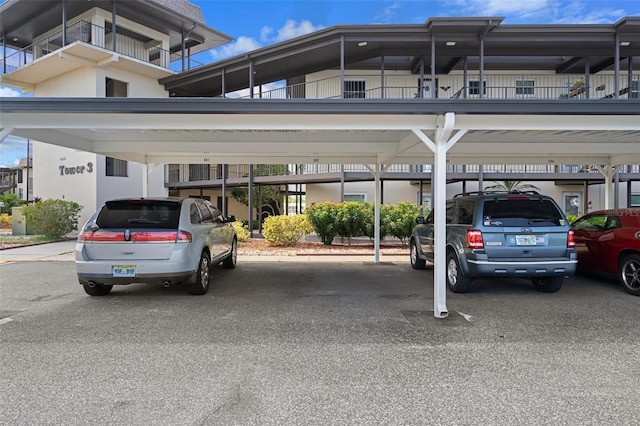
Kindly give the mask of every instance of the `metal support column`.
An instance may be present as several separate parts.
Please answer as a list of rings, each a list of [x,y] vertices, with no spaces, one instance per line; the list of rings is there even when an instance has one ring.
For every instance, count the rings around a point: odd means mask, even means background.
[[[467,130],[460,130],[451,138],[455,123],[455,113],[447,113],[443,116],[438,116],[439,124],[436,130],[435,142],[425,135],[421,129],[412,129],[413,133],[434,153],[434,177],[432,181],[433,195],[432,203],[434,216],[434,316],[438,318],[444,318],[448,316],[448,311],[446,305],[446,194],[446,163],[447,151],[465,134]]]

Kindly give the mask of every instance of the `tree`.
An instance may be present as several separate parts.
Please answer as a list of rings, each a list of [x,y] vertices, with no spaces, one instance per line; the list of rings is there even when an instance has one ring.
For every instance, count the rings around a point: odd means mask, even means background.
[[[10,193],[0,195],[0,201],[2,204],[0,208],[0,213],[4,212],[10,214],[11,216],[12,208],[13,207],[21,204],[21,201],[17,194]]]
[[[504,180],[499,182],[494,180],[495,185],[489,186],[485,188],[485,192],[499,192],[504,191],[508,192],[525,191],[540,191],[540,189],[534,185],[525,183],[521,181]]]
[[[283,197],[279,185],[254,185],[252,193],[252,205],[257,209],[264,211],[268,211],[269,215],[280,215],[282,211],[282,201]],[[258,165],[254,167],[254,172],[255,176],[276,176],[289,174],[287,165]],[[239,202],[247,206],[249,205],[248,187],[239,187],[231,189],[231,196]]]

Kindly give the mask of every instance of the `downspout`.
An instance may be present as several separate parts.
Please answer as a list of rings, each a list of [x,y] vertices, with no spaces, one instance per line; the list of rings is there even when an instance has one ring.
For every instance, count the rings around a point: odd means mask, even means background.
[[[221,201],[222,213],[224,217],[227,217],[226,193],[227,173],[227,169],[228,165],[223,163],[222,168],[222,185],[221,187],[222,197]]]
[[[591,88],[590,79],[590,57],[586,57],[585,60],[585,71],[584,69],[585,75],[585,98],[588,99],[590,98],[590,86]]]
[[[62,36],[62,46],[66,46],[67,44],[67,4],[66,0],[62,0],[62,29],[63,27]]]
[[[436,48],[435,39],[435,35],[432,34],[431,39],[431,78],[431,98],[433,99],[437,98],[437,90],[438,90],[436,82],[436,54],[435,50]]]
[[[224,99],[226,96],[226,70],[223,66],[221,73],[221,95]]]
[[[614,84],[615,96],[614,94],[615,99],[619,99],[619,94],[620,86],[619,88],[620,65],[620,52],[619,39],[619,35],[620,34],[616,33],[615,38],[615,44],[614,73]]]
[[[249,80],[250,98],[254,99],[254,65],[252,60],[251,59],[247,53],[246,58],[249,62]]]
[[[385,74],[384,59],[384,55],[381,55],[381,98],[384,99],[385,97]]]
[[[116,52],[117,45],[116,41],[117,29],[116,30],[117,25],[116,20],[117,22],[116,5],[116,1],[114,0],[112,3],[112,52]]]
[[[480,99],[485,97],[484,93],[485,89],[484,80],[484,35],[483,35],[480,40],[480,45],[479,78],[479,95]]]
[[[344,75],[345,67],[345,54],[344,35],[341,35],[340,44],[340,97],[344,99],[344,91],[345,73]]]

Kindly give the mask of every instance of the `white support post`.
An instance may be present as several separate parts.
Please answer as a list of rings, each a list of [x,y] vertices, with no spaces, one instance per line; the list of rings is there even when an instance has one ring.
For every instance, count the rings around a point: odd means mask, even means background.
[[[619,165],[613,166],[610,164],[605,165],[596,165],[596,168],[604,175],[605,179],[605,192],[604,209],[609,209],[612,204],[612,190],[613,180],[620,167]]]
[[[435,142],[428,137],[420,129],[413,129],[413,133],[434,153],[434,179],[432,183],[434,196],[432,202],[434,214],[434,316],[438,318],[446,318],[448,314],[446,303],[446,179],[446,155],[448,150],[465,134],[467,130],[461,130],[450,139],[455,123],[455,113],[446,113],[444,117],[444,125],[437,126]]]
[[[380,262],[380,203],[381,193],[380,166],[376,164],[376,171],[374,175],[375,179],[375,193],[374,220],[375,224],[374,229],[374,263],[379,264]]]
[[[376,164],[375,169],[371,168],[368,164],[364,166],[371,172],[374,177],[375,188],[374,195],[374,263],[380,263],[380,209],[381,187],[381,182],[380,177],[384,169],[380,164]]]
[[[143,171],[142,169],[142,197],[146,198],[147,196],[148,198],[148,192],[149,170],[148,165],[146,162],[142,164]]]

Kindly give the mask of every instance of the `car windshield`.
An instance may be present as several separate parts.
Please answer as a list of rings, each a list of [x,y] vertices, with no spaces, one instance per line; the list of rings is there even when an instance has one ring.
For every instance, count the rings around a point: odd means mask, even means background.
[[[179,220],[180,206],[180,202],[160,200],[116,200],[107,202],[96,219],[96,225],[101,228],[134,228],[157,229],[177,229]]]
[[[531,199],[513,200],[498,200],[486,200],[484,206],[483,224],[486,226],[556,226],[564,224],[562,214],[554,204],[548,200]]]

